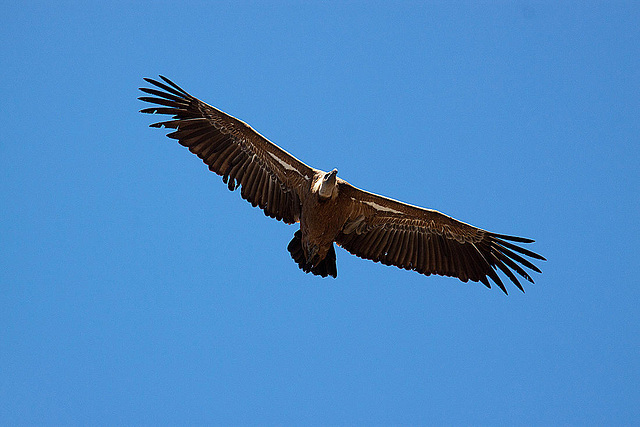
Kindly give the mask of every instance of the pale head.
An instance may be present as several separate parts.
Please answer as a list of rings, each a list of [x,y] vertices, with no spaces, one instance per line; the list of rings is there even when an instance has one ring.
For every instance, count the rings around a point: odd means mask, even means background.
[[[328,199],[332,197],[335,191],[337,191],[337,169],[334,169],[330,172],[328,172],[323,175],[319,183],[318,194],[321,199]]]

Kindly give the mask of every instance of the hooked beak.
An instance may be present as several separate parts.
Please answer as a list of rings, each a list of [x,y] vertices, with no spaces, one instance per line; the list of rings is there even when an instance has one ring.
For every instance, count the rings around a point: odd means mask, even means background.
[[[331,172],[326,173],[323,179],[324,182],[335,182],[338,170],[334,168]]]

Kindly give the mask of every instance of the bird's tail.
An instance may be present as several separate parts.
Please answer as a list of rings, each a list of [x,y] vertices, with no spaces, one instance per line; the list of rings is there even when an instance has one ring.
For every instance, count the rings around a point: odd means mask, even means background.
[[[314,267],[309,263],[307,261],[302,246],[302,238],[301,231],[297,230],[287,248],[293,259],[305,273],[311,273],[325,277],[329,275],[333,277],[337,277],[337,270],[335,249],[333,243],[326,256],[318,265]]]

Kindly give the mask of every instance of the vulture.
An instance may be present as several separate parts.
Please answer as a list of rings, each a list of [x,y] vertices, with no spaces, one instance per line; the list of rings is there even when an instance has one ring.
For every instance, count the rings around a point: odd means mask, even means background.
[[[336,168],[329,172],[310,167],[264,137],[247,124],[199,100],[165,77],[160,75],[160,80],[143,79],[152,86],[139,89],[148,95],[138,98],[154,106],[142,109],[142,113],[170,115],[172,119],[151,124],[150,127],[174,129],[166,136],[176,140],[200,158],[210,170],[221,176],[230,191],[241,188],[240,195],[255,207],[260,207],[266,216],[291,224],[301,223],[287,247],[292,258],[304,272],[325,277],[337,277],[335,243],[355,256],[428,275],[432,274],[455,277],[464,282],[480,282],[490,289],[492,280],[506,295],[507,290],[498,273],[499,269],[516,287],[525,292],[516,274],[533,284],[525,268],[541,273],[540,269],[525,257],[541,260],[546,258],[520,246],[534,241],[526,238],[494,233],[475,227],[434,210],[422,208],[359,189],[338,177]]]

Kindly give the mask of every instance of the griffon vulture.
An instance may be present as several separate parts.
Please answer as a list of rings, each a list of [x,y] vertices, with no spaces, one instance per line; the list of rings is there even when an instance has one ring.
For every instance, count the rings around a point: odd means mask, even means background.
[[[455,277],[463,281],[479,281],[490,288],[490,278],[506,293],[506,289],[497,272],[499,268],[519,289],[525,291],[514,273],[533,283],[523,266],[537,272],[542,272],[522,255],[540,260],[545,258],[516,244],[534,242],[530,239],[489,232],[456,220],[439,212],[407,204],[359,189],[338,177],[336,169],[326,172],[310,167],[268,140],[245,123],[197,99],[168,79],[160,75],[161,81],[145,78],[154,88],[139,88],[148,95],[138,98],[155,106],[140,110],[144,113],[173,115],[172,120],[155,123],[149,126],[176,129],[167,137],[175,139],[204,161],[212,171],[221,176],[231,192],[241,186],[241,196],[254,206],[259,206],[266,215],[289,224],[301,223],[288,247],[291,256],[304,272],[322,276],[337,276],[334,242],[356,256],[428,275],[434,274]]]

